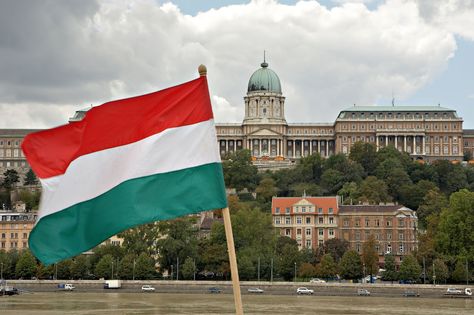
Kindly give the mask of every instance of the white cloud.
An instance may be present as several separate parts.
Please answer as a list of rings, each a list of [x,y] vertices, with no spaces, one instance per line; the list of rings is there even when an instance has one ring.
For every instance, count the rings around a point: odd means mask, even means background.
[[[411,1],[394,0],[370,10],[362,3],[349,3],[329,9],[314,1],[302,1],[292,6],[280,4],[271,0],[256,0],[246,4],[229,6],[202,12],[195,16],[185,15],[173,4],[158,5],[153,0],[78,2],[83,8],[72,7],[65,2],[38,5],[31,16],[23,23],[5,22],[3,17],[25,9],[11,1],[0,5],[0,27],[0,38],[11,39],[0,42],[0,59],[0,114],[3,127],[47,126],[59,123],[57,117],[67,119],[75,108],[96,105],[111,99],[141,94],[183,82],[197,77],[197,65],[206,63],[210,88],[217,121],[240,122],[243,117],[243,100],[250,75],[259,68],[265,49],[270,67],[281,77],[283,93],[286,97],[287,122],[333,121],[340,110],[354,104],[371,105],[381,98],[390,98],[393,90],[399,100],[409,96],[441,72],[455,52],[456,44],[452,32],[420,16],[417,4]],[[21,36],[28,31],[34,31],[33,40],[31,36]]]

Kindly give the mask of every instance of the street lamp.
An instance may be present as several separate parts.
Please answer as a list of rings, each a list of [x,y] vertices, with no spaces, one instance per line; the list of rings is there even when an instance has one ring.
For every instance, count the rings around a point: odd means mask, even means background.
[[[135,280],[135,268],[136,262],[134,258],[133,263],[132,278],[132,280]]]
[[[294,262],[294,282],[296,282],[296,262]]]
[[[3,263],[4,262],[0,263],[1,266],[0,279],[3,279]]]
[[[113,275],[114,263],[112,259],[111,266],[111,279],[113,279]]]

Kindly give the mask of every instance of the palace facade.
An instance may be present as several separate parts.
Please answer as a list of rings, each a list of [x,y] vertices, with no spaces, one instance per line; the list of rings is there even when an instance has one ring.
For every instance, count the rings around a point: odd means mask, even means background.
[[[240,149],[249,149],[255,164],[263,168],[272,166],[276,167],[291,163],[300,158],[319,152],[324,158],[337,153],[348,154],[352,145],[358,141],[373,143],[378,149],[391,145],[417,159],[428,161],[443,159],[458,161],[463,160],[463,121],[454,110],[438,106],[354,106],[341,111],[333,123],[287,123],[285,116],[286,99],[283,94],[278,75],[265,62],[250,77],[246,96],[244,97],[245,115],[242,123],[216,124],[220,151],[222,156]],[[472,150],[471,146],[465,149]]]

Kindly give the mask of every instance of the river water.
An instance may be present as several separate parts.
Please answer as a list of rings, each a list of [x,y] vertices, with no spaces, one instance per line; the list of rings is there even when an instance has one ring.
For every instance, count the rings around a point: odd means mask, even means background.
[[[174,294],[152,293],[92,293],[70,292],[51,292],[49,293],[33,293],[0,297],[0,314],[5,315],[13,314],[17,315],[70,314],[92,315],[113,314],[235,314],[233,295],[227,294]],[[287,315],[298,314],[323,314],[332,315],[368,314],[433,315],[450,314],[457,315],[474,315],[474,299],[428,298],[421,298],[347,297],[256,295],[243,295],[244,314],[283,314]]]

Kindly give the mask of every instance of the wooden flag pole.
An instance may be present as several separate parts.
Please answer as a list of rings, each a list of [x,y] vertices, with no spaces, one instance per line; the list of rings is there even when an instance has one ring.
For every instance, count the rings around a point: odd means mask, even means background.
[[[243,309],[242,305],[241,294],[238,271],[235,249],[232,228],[231,224],[229,208],[227,207],[222,209],[225,231],[227,242],[227,246],[228,250],[231,273],[235,305],[236,315],[243,315]],[[198,68],[199,76],[207,76],[207,68],[201,64]]]
[[[231,275],[233,287],[235,306],[237,315],[243,315],[243,311],[238,271],[234,243],[232,228],[231,224],[229,208],[227,207],[222,210],[226,237],[231,271]]]

